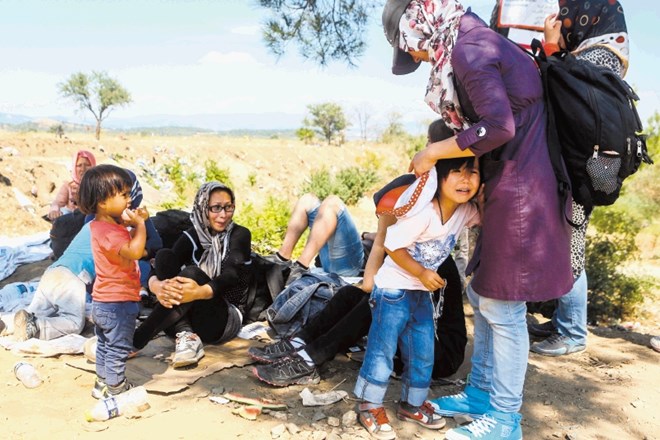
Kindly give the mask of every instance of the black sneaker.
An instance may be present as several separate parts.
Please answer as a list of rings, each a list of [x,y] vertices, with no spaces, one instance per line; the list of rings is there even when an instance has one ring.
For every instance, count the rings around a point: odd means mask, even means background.
[[[276,363],[269,365],[261,365],[254,368],[253,372],[258,379],[274,386],[278,386],[282,387],[299,384],[297,385],[318,384],[320,381],[320,377],[315,366],[309,366],[305,360],[297,353],[293,353],[290,357],[286,357]]]
[[[36,320],[36,316],[24,309],[20,309],[14,316],[14,336],[17,341],[25,341],[29,339],[39,337],[39,331]]]
[[[285,282],[285,286],[289,286],[293,282],[297,280],[302,277],[305,273],[309,272],[309,268],[305,268],[303,265],[296,261],[291,265],[291,269],[289,274]]]
[[[134,386],[125,379],[121,383],[115,386],[113,386],[107,385],[107,393],[108,397],[117,395],[129,390],[130,389]]]
[[[267,364],[271,364],[290,354],[295,350],[292,344],[286,339],[281,339],[281,340],[263,347],[251,347],[248,351],[248,355],[256,361]]]

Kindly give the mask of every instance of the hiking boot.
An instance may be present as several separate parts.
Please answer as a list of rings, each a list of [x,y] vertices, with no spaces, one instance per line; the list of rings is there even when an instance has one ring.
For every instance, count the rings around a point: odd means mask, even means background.
[[[542,324],[536,323],[528,323],[528,332],[532,335],[538,337],[548,337],[552,335],[557,333],[557,329],[552,322],[552,319]]]
[[[445,440],[470,440],[474,439],[483,440],[522,440],[522,431],[520,425],[521,415],[518,413],[507,413],[491,410],[467,425],[455,428],[447,432],[445,436]]]
[[[261,347],[251,347],[248,351],[248,355],[256,361],[267,364],[271,364],[292,353],[295,349],[288,339],[282,339],[274,343]]]
[[[396,439],[396,434],[390,423],[385,410],[383,406],[376,408],[362,410],[358,404],[358,421],[369,433],[372,437],[381,440],[391,440]]]
[[[294,352],[288,357],[283,358],[278,362],[268,365],[261,365],[254,368],[253,372],[258,379],[271,385],[281,387],[299,384],[299,385],[316,384],[320,383],[320,377],[315,366],[309,366],[301,356]]]
[[[429,401],[433,408],[436,414],[447,417],[452,417],[458,415],[467,415],[473,418],[476,418],[487,412],[490,407],[490,396],[487,392],[467,384],[463,392],[453,395],[441,397]]]
[[[133,384],[129,383],[125,378],[121,383],[115,386],[113,386],[107,385],[107,397],[115,396],[129,390],[129,389],[133,388]]]
[[[296,261],[291,265],[291,269],[289,274],[285,282],[285,286],[289,285],[300,278],[306,273],[309,272],[309,268],[306,268]]]
[[[109,394],[107,385],[103,379],[101,379],[97,376],[95,380],[94,386],[91,393],[92,397],[96,399],[102,399],[110,396]]]
[[[650,345],[655,351],[660,352],[660,336],[655,336],[650,339]]]
[[[540,342],[533,343],[530,348],[531,351],[542,355],[551,356],[559,356],[583,351],[587,348],[585,344],[576,343],[566,336],[561,335],[557,333]]]
[[[397,410],[397,418],[400,420],[414,422],[428,429],[437,430],[443,428],[447,422],[442,417],[435,414],[433,406],[426,400],[421,407],[417,407],[410,405],[406,402],[401,402]]]
[[[201,340],[196,334],[188,331],[183,331],[176,334],[176,341],[175,352],[172,364],[173,368],[180,368],[191,365],[196,364],[205,354]]]
[[[14,322],[14,336],[17,341],[25,341],[32,338],[38,338],[39,335],[39,331],[36,320],[36,316],[24,309],[22,309],[15,313]]]

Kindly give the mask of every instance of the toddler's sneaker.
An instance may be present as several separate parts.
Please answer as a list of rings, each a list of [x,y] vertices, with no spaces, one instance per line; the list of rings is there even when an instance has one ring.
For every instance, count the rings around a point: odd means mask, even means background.
[[[14,316],[14,336],[17,341],[25,341],[32,338],[38,338],[39,334],[39,329],[37,323],[36,316],[24,309],[20,309]]]
[[[518,413],[508,413],[491,410],[467,425],[452,429],[446,433],[445,440],[471,440],[475,439],[482,440],[522,440],[522,431],[520,425],[521,415]]]
[[[94,386],[91,393],[92,397],[96,399],[101,399],[109,397],[108,387],[104,379],[102,379],[97,376],[95,380]]]
[[[282,339],[274,343],[261,347],[253,347],[249,348],[248,355],[255,360],[262,363],[271,364],[291,354],[295,350],[292,344],[286,339]]]
[[[446,417],[452,417],[458,415],[467,415],[473,418],[476,418],[487,412],[490,407],[490,398],[489,393],[467,384],[464,391],[458,394],[441,397],[429,401],[433,407],[436,414]]]
[[[384,407],[380,407],[371,409],[362,409],[362,405],[358,405],[358,421],[369,433],[372,437],[381,440],[391,440],[396,439],[396,434],[392,426],[391,426]]]
[[[196,364],[205,354],[201,340],[196,334],[188,331],[183,331],[176,334],[176,341],[175,352],[172,364],[173,368],[180,368],[191,365]]]
[[[115,396],[129,390],[129,389],[133,388],[133,384],[129,383],[125,378],[121,383],[115,386],[107,385],[107,397]]]
[[[401,402],[397,410],[397,416],[399,420],[414,422],[428,429],[437,430],[443,428],[447,422],[443,418],[435,414],[432,406],[429,401],[425,401],[419,408],[411,405],[406,402]]]

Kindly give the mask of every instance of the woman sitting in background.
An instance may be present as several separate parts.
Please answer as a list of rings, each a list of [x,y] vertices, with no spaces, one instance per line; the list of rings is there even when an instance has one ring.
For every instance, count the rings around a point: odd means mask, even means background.
[[[94,156],[91,152],[84,150],[79,150],[74,156],[73,161],[72,180],[63,184],[60,188],[54,200],[51,205],[48,215],[48,219],[52,221],[64,214],[72,212],[77,208],[78,190],[80,181],[84,173],[90,168],[96,165],[96,160]]]

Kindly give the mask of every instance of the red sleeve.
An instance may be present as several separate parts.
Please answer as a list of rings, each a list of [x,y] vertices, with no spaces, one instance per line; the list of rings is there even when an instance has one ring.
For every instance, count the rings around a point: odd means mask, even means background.
[[[558,44],[556,43],[549,43],[545,42],[543,46],[545,54],[548,56],[550,56],[557,52],[561,50]]]

